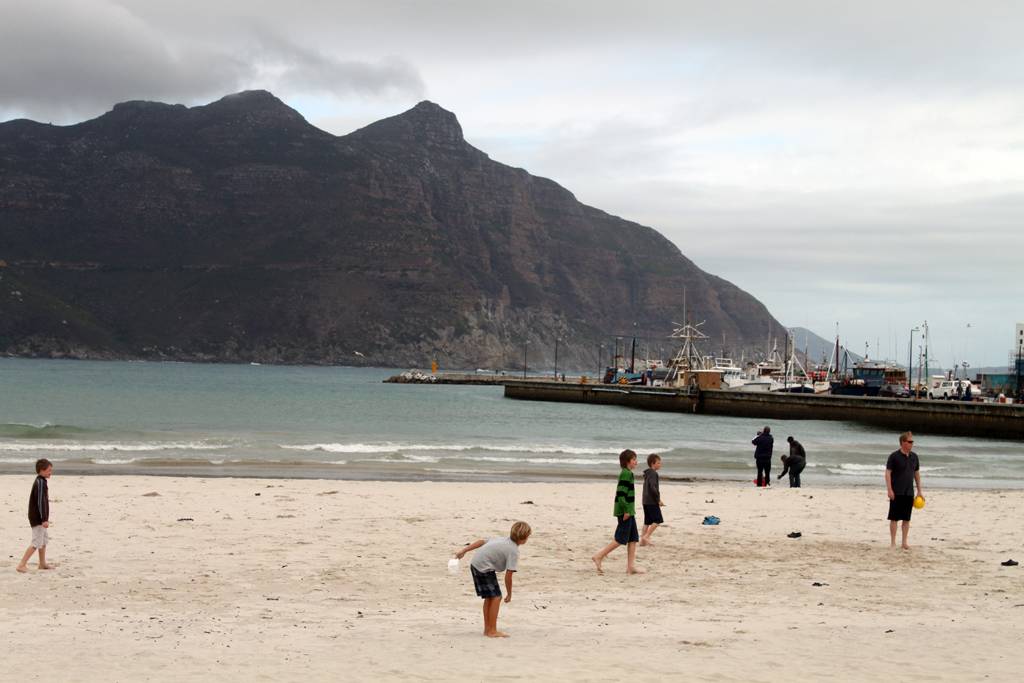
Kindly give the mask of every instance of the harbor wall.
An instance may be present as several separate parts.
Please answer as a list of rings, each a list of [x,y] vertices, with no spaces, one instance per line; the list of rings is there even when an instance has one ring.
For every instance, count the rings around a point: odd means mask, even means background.
[[[900,431],[1024,440],[1024,406],[988,403],[817,395],[707,390],[691,393],[686,390],[607,385],[506,382],[505,397],[523,400],[557,401],[615,405],[644,409],[763,419],[804,420],[826,420],[856,422]]]
[[[515,399],[612,405],[619,405],[641,409],[680,412],[696,412],[698,395],[684,390],[656,388],[641,386],[627,386],[600,384],[576,384],[549,382],[538,382],[528,383],[511,381],[505,383],[505,396]]]
[[[382,381],[386,383],[413,384],[447,384],[470,385],[503,385],[510,382],[531,383],[555,383],[550,376],[528,376],[524,378],[520,375],[499,374],[491,373],[465,373],[449,372],[433,374],[421,372],[415,375],[411,373],[403,373],[391,376]],[[566,378],[572,382],[579,382],[579,376]]]

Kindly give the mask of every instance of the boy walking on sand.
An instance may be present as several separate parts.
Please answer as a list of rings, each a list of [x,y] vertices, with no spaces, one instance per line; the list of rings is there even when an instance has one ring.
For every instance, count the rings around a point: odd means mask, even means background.
[[[902,549],[909,549],[908,540],[909,527],[914,501],[914,488],[916,483],[917,495],[924,499],[920,476],[918,455],[912,450],[914,442],[912,432],[903,432],[899,438],[899,449],[890,454],[886,466],[885,478],[889,503],[888,517],[890,529],[891,548],[896,546],[897,523],[902,521]]]
[[[632,472],[637,463],[637,456],[634,451],[627,449],[620,453],[619,459],[621,470],[617,484],[613,513],[618,519],[613,541],[592,558],[599,574],[603,574],[602,563],[607,555],[621,545],[627,545],[627,574],[643,573],[635,564],[636,546],[640,539],[635,519],[635,503],[634,476]]]
[[[474,556],[470,566],[476,592],[484,601],[483,605],[484,635],[488,637],[508,637],[508,634],[497,629],[497,621],[502,595],[498,582],[496,572],[505,571],[506,596],[504,600],[507,604],[512,599],[512,575],[516,571],[519,554],[519,546],[526,543],[532,531],[526,522],[518,521],[512,525],[509,537],[494,538],[487,541],[480,539],[457,551],[454,556],[460,560],[466,553],[480,549]]]
[[[659,472],[662,462],[661,456],[654,454],[650,454],[647,459],[648,468],[644,473],[644,484],[642,498],[642,502],[644,513],[644,527],[640,542],[641,546],[652,545],[650,539],[659,524],[664,523],[660,507],[664,505],[660,497],[660,487]]]
[[[37,475],[31,490],[28,509],[28,516],[32,532],[32,541],[15,570],[24,574],[27,570],[27,563],[37,549],[39,554],[38,565],[39,569],[51,569],[55,565],[47,564],[45,555],[48,538],[49,516],[48,481],[52,473],[52,463],[45,458],[37,460],[35,467]]]

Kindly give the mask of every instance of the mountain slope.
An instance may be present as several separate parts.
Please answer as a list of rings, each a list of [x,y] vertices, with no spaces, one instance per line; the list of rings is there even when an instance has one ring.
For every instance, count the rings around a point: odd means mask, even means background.
[[[555,338],[561,338],[560,366],[595,367],[600,344],[634,332],[661,344],[681,315],[685,287],[690,319],[707,321],[706,332],[739,348],[763,345],[764,329],[781,327],[756,299],[727,282],[699,269],[657,231],[583,205],[557,183],[496,162],[464,141],[457,117],[429,101],[340,138],[317,129],[268,92],[256,91],[232,95],[200,108],[130,101],[93,120],[62,128],[18,120],[0,125],[0,351],[15,354],[425,366],[434,357],[447,366],[521,367],[524,341],[531,367],[551,365]]]

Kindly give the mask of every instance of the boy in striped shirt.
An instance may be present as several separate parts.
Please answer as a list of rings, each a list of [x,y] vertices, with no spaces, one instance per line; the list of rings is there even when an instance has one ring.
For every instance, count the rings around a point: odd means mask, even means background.
[[[607,555],[621,545],[627,545],[627,574],[644,573],[635,564],[636,546],[640,539],[635,519],[635,495],[633,470],[637,464],[637,456],[634,451],[627,449],[620,453],[619,459],[621,470],[617,484],[613,513],[618,519],[613,541],[592,558],[599,574],[603,574],[602,563]]]

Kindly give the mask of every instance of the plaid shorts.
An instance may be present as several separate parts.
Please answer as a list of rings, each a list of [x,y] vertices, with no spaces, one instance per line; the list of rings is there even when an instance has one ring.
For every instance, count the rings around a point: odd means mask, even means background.
[[[471,571],[477,595],[482,598],[501,598],[502,594],[495,571],[485,572],[479,572],[476,568],[471,565]]]

